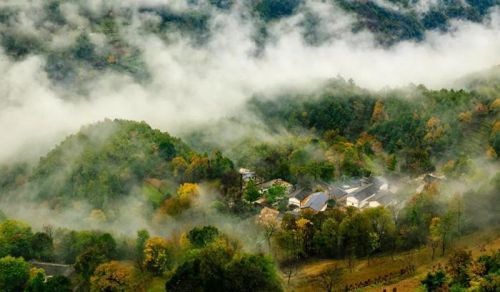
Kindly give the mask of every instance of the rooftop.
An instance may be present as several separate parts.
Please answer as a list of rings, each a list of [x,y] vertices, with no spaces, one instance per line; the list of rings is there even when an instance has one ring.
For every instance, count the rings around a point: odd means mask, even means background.
[[[301,205],[301,208],[310,208],[316,211],[322,211],[324,207],[329,199],[329,196],[324,192],[316,192],[318,193],[314,193],[307,197]]]

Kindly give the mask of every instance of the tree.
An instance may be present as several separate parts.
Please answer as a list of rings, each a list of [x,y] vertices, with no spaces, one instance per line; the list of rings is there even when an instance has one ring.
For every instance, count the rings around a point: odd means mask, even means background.
[[[68,292],[72,291],[72,286],[70,281],[67,277],[61,276],[54,276],[47,279],[44,286],[45,291],[43,292]]]
[[[434,217],[431,222],[431,224],[429,227],[429,234],[428,241],[430,246],[432,250],[432,260],[434,260],[435,256],[435,251],[438,247],[441,241],[441,219],[438,217]]]
[[[23,258],[16,258],[11,256],[7,256],[0,259],[0,290],[7,292],[13,292],[22,291],[29,278],[29,264],[25,262]]]
[[[370,226],[369,222],[366,216],[361,212],[357,212],[350,216],[346,217],[342,222],[339,227],[340,234],[342,245],[345,249],[345,252],[348,258],[350,268],[352,269],[354,264],[354,256],[365,256],[369,251],[370,245],[369,247],[370,239],[369,241]]]
[[[180,185],[175,196],[168,199],[164,202],[159,211],[163,214],[167,214],[173,216],[179,215],[180,214],[191,206],[192,202],[199,194],[199,189],[197,184],[189,183],[185,183]]]
[[[424,280],[421,281],[425,288],[427,292],[442,291],[440,290],[447,291],[443,289],[446,286],[447,282],[447,278],[446,273],[444,270],[440,269],[439,270],[433,273],[434,272],[429,272]]]
[[[381,250],[394,250],[395,246],[395,235],[396,227],[391,213],[389,209],[382,207],[375,208],[370,208],[364,211],[363,212],[367,219],[369,223],[371,231],[370,240],[370,255],[375,252]]]
[[[32,258],[32,239],[33,235],[30,226],[24,223],[18,221],[12,220],[7,220],[0,225],[0,257],[10,255],[16,257],[22,257],[26,259]]]
[[[60,244],[58,247],[58,251],[59,255],[64,262],[68,264],[73,264],[77,259],[77,257],[91,249],[95,249],[96,254],[99,254],[108,260],[116,256],[116,243],[113,237],[108,233],[103,233],[95,231],[73,231],[66,233],[62,236]]]
[[[200,291],[223,291],[226,284],[226,265],[230,262],[233,255],[227,247],[220,244],[212,244],[200,250],[199,250],[190,258],[178,267],[176,269],[165,285],[167,291],[183,292]]]
[[[279,230],[279,223],[277,219],[273,216],[264,216],[261,218],[259,218],[259,222],[260,226],[264,229],[264,235],[266,239],[269,248],[271,248],[271,239],[275,233],[275,232]]]
[[[173,248],[171,242],[163,238],[159,237],[153,237],[147,240],[144,251],[144,260],[143,264],[146,270],[158,276],[161,275],[168,270],[168,269],[172,264],[173,258]]]
[[[196,227],[189,231],[188,236],[187,236],[191,244],[197,248],[201,248],[204,247],[215,240],[219,235],[219,232],[217,228],[213,226],[205,226],[201,227]]]
[[[91,285],[91,291],[131,291],[133,288],[133,268],[131,265],[122,263],[117,261],[112,261],[110,262],[104,263],[98,266],[95,271],[90,281]]]
[[[471,253],[463,249],[459,249],[454,252],[450,257],[448,261],[448,265],[450,268],[449,272],[452,278],[452,284],[457,284],[463,287],[468,287],[470,279],[469,271],[469,267],[472,261]]]
[[[336,265],[328,268],[322,272],[319,276],[319,283],[323,288],[326,292],[332,292],[336,290],[342,283],[343,274],[343,270],[337,266]]]
[[[265,197],[267,202],[272,203],[274,203],[277,199],[282,198],[285,196],[286,188],[285,186],[279,184],[275,184],[269,188],[265,193]]]
[[[97,249],[97,248],[93,247],[86,250],[78,256],[74,265],[75,271],[81,275],[85,281],[88,281],[96,269],[99,265],[107,260],[107,257],[103,254]]]
[[[146,243],[150,236],[148,231],[144,229],[142,229],[137,232],[137,237],[135,245],[136,258],[136,262],[137,262],[139,267],[142,269],[144,260],[144,251]]]
[[[314,237],[315,239],[315,245],[316,245],[315,249],[317,254],[333,257],[337,255],[339,251],[338,247],[339,233],[339,225],[334,218],[328,218],[322,223],[320,231],[319,229]]]
[[[452,213],[448,212],[448,213],[444,215],[441,221],[440,228],[441,239],[442,247],[442,254],[440,255],[444,256],[445,254],[447,244],[450,239],[451,235],[453,231],[453,221],[454,217]]]
[[[290,230],[284,229],[276,234],[275,239],[279,247],[278,252],[279,259],[281,260],[281,270],[286,274],[288,285],[290,282],[291,278],[297,271],[297,267],[301,252],[302,248],[298,233],[298,231],[293,229]]]
[[[31,242],[33,253],[33,258],[43,261],[51,261],[54,257],[54,253],[53,240],[51,236],[44,232],[38,232],[33,235]]]
[[[43,269],[33,268],[31,268],[30,272],[30,276],[25,289],[25,292],[45,292],[45,276],[46,278],[45,272]]]
[[[244,199],[250,202],[253,202],[258,199],[261,195],[254,180],[249,180],[246,185],[245,191],[244,194]]]
[[[225,291],[267,291],[271,292],[278,291],[282,291],[278,275],[271,258],[261,255],[256,255],[242,254],[232,259],[226,269],[226,279]]]

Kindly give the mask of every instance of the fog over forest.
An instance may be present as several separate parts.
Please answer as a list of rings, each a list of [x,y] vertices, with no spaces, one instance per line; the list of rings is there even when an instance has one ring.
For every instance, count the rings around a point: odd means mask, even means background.
[[[3,142],[0,154],[0,160],[37,158],[68,134],[76,131],[83,125],[107,118],[143,120],[158,128],[176,134],[222,117],[238,116],[246,101],[256,94],[278,93],[283,89],[308,89],[337,76],[352,80],[362,87],[377,90],[419,84],[435,89],[451,86],[456,79],[483,70],[500,63],[500,19],[497,7],[491,9],[479,23],[452,18],[446,31],[425,30],[421,40],[403,40],[389,46],[380,45],[374,32],[364,29],[352,32],[355,16],[340,9],[337,5],[320,1],[304,1],[292,16],[279,18],[267,23],[250,14],[247,6],[238,0],[228,9],[218,9],[201,0],[194,6],[179,1],[66,1],[54,12],[42,1],[3,1],[3,42],[26,42],[31,51],[13,52],[9,44],[0,49],[0,69],[4,72],[2,80],[0,121]],[[113,29],[97,27],[93,20],[112,13],[116,20]],[[105,59],[111,56],[126,64],[113,63],[101,65],[90,64],[98,57]],[[167,17],[183,19],[194,22],[188,27],[168,22]],[[64,54],[83,44],[81,56],[71,57]],[[307,28],[318,40],[312,43],[303,36]],[[423,11],[433,1],[418,1],[418,11]],[[266,38],[258,35],[264,24]],[[88,37],[87,43],[82,44],[82,34]],[[311,14],[316,21],[307,26]],[[86,49],[93,55],[85,56]]]

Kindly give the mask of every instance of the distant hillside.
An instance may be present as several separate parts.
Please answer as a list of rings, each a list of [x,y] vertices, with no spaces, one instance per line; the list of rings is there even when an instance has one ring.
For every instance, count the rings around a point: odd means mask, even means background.
[[[350,28],[355,33],[365,30],[372,32],[379,43],[385,46],[390,46],[404,40],[422,41],[426,32],[432,30],[447,31],[452,20],[482,22],[492,9],[500,4],[500,0],[430,1],[398,0],[361,1],[334,0],[330,1],[294,0],[267,0],[249,1],[227,0],[187,0],[180,10],[176,5],[143,4],[131,6],[103,2],[94,6],[83,0],[49,0],[22,6],[11,0],[0,8],[0,46],[12,59],[20,60],[32,55],[41,55],[46,60],[45,69],[49,78],[56,84],[69,87],[84,84],[106,70],[123,73],[140,82],[148,82],[150,75],[143,53],[137,44],[136,35],[153,34],[170,44],[180,40],[198,47],[206,45],[212,38],[218,28],[216,21],[218,15],[232,13],[252,27],[252,37],[258,50],[263,49],[280,35],[273,35],[274,24],[296,18],[295,29],[301,33],[305,42],[313,47],[338,38],[339,31],[331,31],[331,23],[319,11],[332,11],[351,16],[354,20]],[[25,15],[30,15],[30,22],[26,23]]]
[[[416,175],[435,170],[443,170],[450,176],[460,176],[466,172],[471,159],[482,157],[497,161],[500,153],[500,99],[498,85],[478,77],[474,82],[477,86],[468,90],[456,90],[450,89],[430,90],[421,85],[397,89],[374,91],[363,89],[352,82],[341,79],[332,80],[326,85],[311,93],[283,92],[276,96],[257,96],[248,102],[247,107],[250,116],[258,116],[261,122],[253,124],[240,122],[237,116],[228,121],[248,136],[221,144],[210,137],[217,136],[217,131],[224,131],[223,123],[198,131],[189,138],[191,144],[225,147],[226,153],[237,163],[256,170],[267,179],[279,177],[294,182],[305,180],[337,180],[346,177],[374,174],[383,175]],[[259,136],[258,128],[271,133],[274,139],[254,139]]]
[[[500,148],[496,138],[500,130],[498,129],[499,105],[497,84],[488,83],[488,79],[475,79],[476,89],[482,84],[481,90],[429,90],[422,86],[398,90],[391,90],[383,92],[371,92],[344,81],[335,81],[314,95],[297,97],[292,95],[270,100],[255,98],[249,105],[253,112],[260,116],[268,124],[277,128],[283,126],[292,131],[307,129],[327,140],[333,136],[346,138],[351,142],[361,139],[366,133],[378,140],[386,152],[396,154],[409,163],[413,160],[420,162],[431,161],[435,162],[445,159],[455,159],[461,155],[472,156],[483,155],[490,145],[499,154]]]
[[[207,155],[200,155],[194,152],[182,141],[151,127],[145,123],[125,120],[108,120],[84,127],[77,133],[68,137],[45,156],[41,158],[29,179],[30,187],[34,189],[38,198],[51,201],[55,204],[78,200],[85,200],[96,207],[103,207],[109,205],[113,200],[129,194],[134,186],[141,186],[145,179],[152,178],[175,184],[185,180],[199,181],[205,179],[214,179],[232,169],[232,162],[217,154],[213,164]],[[186,163],[186,172],[180,173],[179,161]],[[206,160],[206,164],[197,162]]]

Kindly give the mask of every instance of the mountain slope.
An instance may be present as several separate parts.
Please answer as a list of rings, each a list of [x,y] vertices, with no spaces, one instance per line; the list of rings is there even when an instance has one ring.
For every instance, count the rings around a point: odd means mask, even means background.
[[[39,199],[54,199],[54,198],[71,200],[86,199],[93,205],[101,207],[116,198],[129,193],[132,186],[149,177],[159,177],[164,178],[170,176],[170,161],[177,156],[188,158],[191,149],[180,140],[152,128],[144,122],[137,122],[122,120],[107,120],[83,128],[76,134],[67,137],[64,141],[42,158],[35,168],[29,182],[36,188]]]

